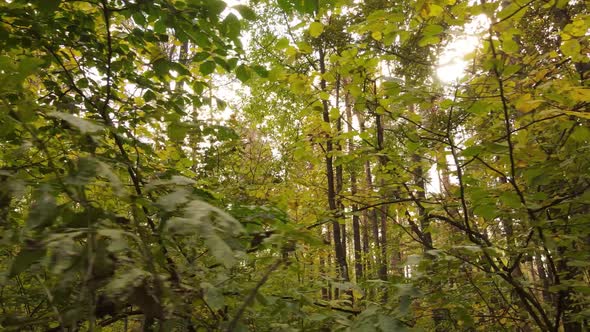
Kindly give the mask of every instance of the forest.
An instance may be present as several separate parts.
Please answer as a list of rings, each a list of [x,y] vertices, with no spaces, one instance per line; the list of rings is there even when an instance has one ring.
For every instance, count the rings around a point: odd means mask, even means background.
[[[581,0],[41,0],[0,0],[0,331],[384,331],[514,331],[581,332],[590,330],[590,2]]]

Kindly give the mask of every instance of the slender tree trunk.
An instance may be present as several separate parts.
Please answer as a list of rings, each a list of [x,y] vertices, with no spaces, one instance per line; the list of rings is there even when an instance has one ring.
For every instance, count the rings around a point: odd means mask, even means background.
[[[320,271],[320,275],[322,276],[322,280],[325,277],[326,273],[326,265],[327,265],[323,256],[324,255],[320,255],[319,259]],[[321,296],[323,300],[329,300],[329,287],[322,287],[321,290]]]
[[[434,264],[434,257],[427,251],[434,249],[432,236],[429,230],[430,223],[426,215],[425,209],[421,206],[418,206],[418,214],[420,222],[420,234],[416,234],[421,237],[424,253],[424,257],[431,260],[431,264]],[[421,156],[415,153],[412,157],[412,161],[416,165],[414,173],[414,181],[417,187],[420,188],[416,195],[419,200],[424,200],[426,197],[426,190],[424,174],[424,170],[421,164]],[[432,313],[436,332],[442,332],[446,331],[445,321],[449,319],[449,313],[447,309],[442,309],[438,308],[432,310]],[[432,265],[429,269],[428,273],[436,273],[436,271]],[[435,286],[443,287],[439,283],[435,283]]]
[[[364,209],[361,222],[361,229],[362,249],[362,253],[363,269],[364,275],[367,275],[367,271],[370,271],[371,267],[371,260],[369,259],[370,253],[369,228],[369,222],[368,211]]]
[[[379,239],[380,245],[380,251],[381,257],[379,269],[379,276],[381,280],[387,280],[388,267],[387,258],[387,221],[389,204],[382,204],[379,210],[380,214],[380,235]],[[380,153],[378,159],[383,172],[385,172],[385,168],[387,164],[387,157],[383,155],[384,131],[382,120],[382,115],[376,114],[377,149]],[[387,194],[385,188],[385,182],[383,178],[381,180],[380,196],[384,202],[387,198]]]
[[[430,264],[427,273],[431,275],[437,273],[435,266],[435,257],[428,252],[434,248],[432,235],[429,230],[430,226],[430,222],[427,216],[424,206],[421,204],[417,204],[419,223],[419,233],[416,235],[421,238],[424,255],[426,259],[430,260]],[[425,168],[420,154],[415,152],[412,156],[414,180],[415,185],[419,188],[416,194],[416,198],[420,201],[426,200],[426,179]],[[450,314],[448,309],[436,308],[431,311],[432,313],[436,332],[444,332],[449,327],[444,323],[449,320]],[[446,168],[446,158],[444,164],[445,168],[442,174],[446,174],[446,178],[441,185],[445,190],[440,192],[448,192],[447,184],[449,187],[448,171]],[[442,288],[445,286],[440,282],[434,282],[434,288]],[[411,105],[411,111],[416,112],[415,105]],[[433,110],[432,114],[435,114],[435,110]]]
[[[363,264],[362,259],[361,236],[359,217],[356,213],[358,208],[358,204],[352,204],[351,208],[352,210],[353,242],[353,248],[355,264],[355,275],[357,284],[363,279]],[[354,132],[353,124],[352,105],[351,95],[347,93],[345,96],[345,107],[347,126],[347,132]],[[352,165],[350,171],[350,177],[351,195],[354,199],[357,194],[357,182],[355,165]],[[353,154],[355,149],[354,140],[352,137],[348,139],[348,153]]]
[[[583,305],[579,302],[575,300],[576,294],[575,290],[571,286],[566,289],[561,290],[557,293],[555,304],[556,308],[562,308],[561,311],[562,315],[561,319],[563,326],[564,332],[581,332],[585,330],[582,322],[574,320],[574,317],[584,309]],[[571,249],[565,246],[561,246],[556,250],[561,258],[557,264],[556,268],[558,276],[563,280],[575,280],[577,276],[583,273],[581,269],[575,266],[569,266],[568,262],[572,259],[565,254]],[[572,231],[568,226],[562,231],[566,234],[571,234]],[[557,332],[560,326],[558,325],[554,327],[554,331]],[[563,222],[567,225],[568,221],[564,220]],[[585,215],[590,211],[584,211]]]
[[[342,215],[336,200],[335,179],[333,160],[333,141],[330,133],[327,133],[326,142],[326,155],[325,160],[326,164],[327,192],[328,205],[332,215],[333,221],[332,223],[333,227],[334,250],[336,258],[338,276],[343,280],[348,281],[348,269],[345,252],[342,243],[342,236],[339,221]],[[329,114],[330,108],[327,100],[322,100],[323,108],[323,119],[326,124],[331,125]],[[322,75],[326,72],[325,61],[325,54],[324,49],[320,47],[319,54],[320,71]],[[320,84],[322,92],[327,92],[327,84],[325,79],[321,79]]]
[[[542,293],[544,302],[547,304],[552,302],[551,295],[549,292],[550,281],[543,262],[541,254],[537,252],[535,256],[535,262],[537,270],[537,273],[542,284]]]
[[[336,192],[336,202],[338,209],[338,214],[343,214],[344,209],[344,205],[342,201],[343,183],[343,167],[341,162],[337,162],[335,167],[336,175],[336,186],[335,190]],[[347,257],[347,243],[346,220],[345,218],[341,218],[342,223],[339,223],[339,227],[341,232],[341,249],[344,254],[345,258]],[[336,83],[336,109],[340,110],[340,94],[341,78],[338,76]],[[342,132],[342,118],[340,115],[336,120],[336,129],[339,136]],[[340,156],[342,155],[342,145],[339,139],[334,141],[335,149],[338,153],[337,155]]]
[[[10,205],[12,200],[12,196],[9,183],[9,177],[5,175],[0,175],[0,227],[8,227],[8,218],[10,210]]]
[[[381,263],[381,254],[379,236],[379,223],[376,208],[372,208],[367,210],[367,218],[371,231],[375,248],[374,254],[375,258],[374,262],[370,265],[377,271],[379,270]],[[373,183],[371,167],[370,161],[366,160],[364,164],[365,178],[367,188],[367,192],[371,195],[375,194]],[[363,133],[366,131],[364,119],[361,117],[359,117],[360,132]],[[368,240],[365,247],[365,248],[370,247]],[[369,251],[367,249],[367,254]],[[377,276],[379,276],[378,272]]]

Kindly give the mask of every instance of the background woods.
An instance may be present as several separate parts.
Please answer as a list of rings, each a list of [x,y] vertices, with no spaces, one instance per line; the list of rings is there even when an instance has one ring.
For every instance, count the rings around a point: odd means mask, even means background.
[[[0,328],[9,331],[406,331],[587,331],[590,295],[590,167],[589,6],[583,1],[493,1],[427,0],[411,1],[285,0],[242,3],[213,0],[95,0],[0,1]]]

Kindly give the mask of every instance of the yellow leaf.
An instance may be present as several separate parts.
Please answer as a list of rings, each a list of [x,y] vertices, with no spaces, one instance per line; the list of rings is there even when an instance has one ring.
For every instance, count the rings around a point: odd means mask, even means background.
[[[590,89],[586,88],[575,88],[571,90],[570,91],[570,97],[576,101],[577,102],[586,102],[590,101]]]
[[[335,108],[331,108],[329,114],[330,119],[336,119],[340,117],[340,113],[339,109]]]
[[[544,78],[546,78],[545,77],[549,71],[548,69],[542,69],[538,71],[535,76],[535,79],[538,81]]]
[[[575,56],[579,54],[581,50],[581,46],[577,39],[572,39],[564,41],[560,48],[564,55],[567,56]]]
[[[568,111],[564,111],[564,113],[578,117],[586,119],[590,119],[590,113],[586,112]]]
[[[515,106],[518,111],[525,113],[527,113],[533,110],[543,103],[543,101],[541,100],[533,100],[530,94],[524,94],[516,101]]]
[[[434,4],[428,4],[427,7],[426,12],[426,16],[429,17],[433,17],[441,15],[443,13],[443,9],[441,6]]]
[[[316,37],[320,36],[324,29],[324,26],[319,22],[314,22],[310,24],[309,28],[309,32],[311,36],[315,38]]]
[[[143,98],[139,97],[135,97],[134,100],[135,105],[139,107],[141,107],[145,105],[145,102]]]
[[[286,49],[286,52],[287,56],[292,57],[290,56],[295,56],[297,54],[297,50],[296,48],[292,46],[288,46]]]
[[[378,31],[373,31],[371,35],[373,39],[377,40],[378,41],[382,39],[382,33]]]
[[[363,294],[362,290],[355,288],[352,289],[353,296],[355,299],[359,299],[363,298],[364,294]]]

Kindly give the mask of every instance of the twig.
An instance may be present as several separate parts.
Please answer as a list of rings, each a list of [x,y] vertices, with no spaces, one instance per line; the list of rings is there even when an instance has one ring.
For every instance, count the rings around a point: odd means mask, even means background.
[[[270,276],[270,274],[276,270],[284,261],[284,259],[280,258],[269,268],[261,279],[251,291],[240,307],[236,314],[228,326],[226,330],[227,332],[231,332],[235,330],[235,328],[244,312],[247,307],[251,304],[259,290],[266,282]]]

